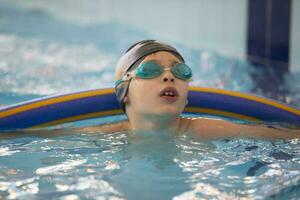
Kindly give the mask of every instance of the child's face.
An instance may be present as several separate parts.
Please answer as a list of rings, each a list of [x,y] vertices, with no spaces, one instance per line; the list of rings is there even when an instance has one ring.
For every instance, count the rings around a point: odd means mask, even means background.
[[[188,86],[188,82],[176,78],[170,71],[166,71],[158,77],[151,79],[142,79],[135,76],[131,81],[127,95],[129,102],[127,105],[127,109],[131,109],[133,112],[141,114],[147,114],[151,115],[155,114],[162,115],[178,115],[182,113],[187,103]],[[170,53],[165,51],[161,51],[149,55],[145,57],[142,63],[149,61],[153,61],[159,64],[165,68],[169,68],[180,62],[180,60]],[[177,95],[174,97],[168,97],[168,95],[162,95],[162,91],[168,87],[177,91]]]

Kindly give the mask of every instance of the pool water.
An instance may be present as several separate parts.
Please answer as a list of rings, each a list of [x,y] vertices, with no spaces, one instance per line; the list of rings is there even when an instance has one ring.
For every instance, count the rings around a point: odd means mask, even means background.
[[[67,135],[55,135],[54,130],[48,130],[48,134],[28,132],[24,133],[0,133],[0,199],[250,199],[300,199],[300,139],[275,141],[242,139],[203,141],[196,137],[185,135],[178,137],[171,136],[166,133],[141,133],[137,135],[126,133],[103,134],[99,132],[91,134],[79,132]],[[127,47],[138,40],[152,38],[151,34],[137,28],[115,22],[99,22],[91,24],[70,21],[62,15],[56,17],[46,9],[30,7],[31,3],[2,0],[0,4],[0,106],[11,104],[48,95],[98,88],[113,87],[113,75],[117,60]],[[256,94],[269,97],[300,107],[300,74],[286,74],[280,81],[269,68],[267,72],[269,79],[264,80],[274,84],[267,88],[263,82],[257,81],[255,77],[263,77],[266,72],[242,60],[224,57],[215,52],[199,49],[191,48],[178,41],[166,41],[175,45],[183,55],[195,74],[191,85],[215,87]],[[84,126],[124,119],[124,115],[117,117],[98,119],[63,125],[63,131],[75,126]]]
[[[197,138],[186,135],[175,137],[162,133],[153,136],[148,133],[136,135],[125,133],[105,134],[97,133],[91,134],[75,133],[71,135],[63,136],[43,137],[39,135],[30,135],[0,140],[0,197],[11,199],[146,199],[240,199],[246,198],[257,199],[298,199],[300,194],[300,140],[280,141],[273,142],[269,141],[240,139],[228,140],[218,140],[207,142],[201,142]]]

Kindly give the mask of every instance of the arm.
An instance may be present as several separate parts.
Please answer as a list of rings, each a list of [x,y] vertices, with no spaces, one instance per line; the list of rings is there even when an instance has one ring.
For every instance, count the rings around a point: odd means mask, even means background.
[[[130,130],[129,126],[129,122],[127,121],[122,121],[113,123],[107,124],[105,124],[94,126],[80,128],[76,128],[72,129],[73,131],[87,133],[100,133],[98,132],[105,133],[112,133],[117,132],[126,131]]]
[[[111,133],[130,130],[129,129],[129,122],[127,121],[122,121],[113,123],[108,124],[104,124],[95,126],[86,127],[74,128],[64,128],[47,130],[43,129],[29,129],[13,131],[9,131],[0,133],[0,139],[9,139],[22,136],[23,135],[35,135],[43,137],[50,137],[62,135],[67,135],[77,133],[97,134],[101,133],[105,134],[106,133]]]
[[[269,127],[262,125],[253,125],[237,124],[223,120],[211,119],[199,118],[201,119],[196,119],[192,121],[191,126],[191,132],[201,136],[202,138],[207,139],[230,138],[239,137],[245,138],[268,139],[287,139],[300,138],[300,129],[295,129],[277,128]]]
[[[71,128],[47,130],[36,130],[38,131],[33,130],[33,132],[38,132],[36,133],[42,136],[46,136],[48,137],[50,136],[65,135],[77,133],[94,134],[101,134],[112,133],[116,132],[125,131],[129,130],[129,122],[127,121],[121,121],[117,122],[92,126],[83,127],[75,128]]]

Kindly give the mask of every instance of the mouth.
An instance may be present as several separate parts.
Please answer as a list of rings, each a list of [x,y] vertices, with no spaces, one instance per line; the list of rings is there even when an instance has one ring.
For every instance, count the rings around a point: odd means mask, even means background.
[[[175,102],[178,98],[179,95],[177,90],[173,87],[167,87],[163,89],[159,94],[159,96],[166,100],[170,102]]]

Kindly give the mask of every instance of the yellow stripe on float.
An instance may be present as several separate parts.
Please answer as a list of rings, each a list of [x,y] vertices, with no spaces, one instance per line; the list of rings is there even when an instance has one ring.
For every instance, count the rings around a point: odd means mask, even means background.
[[[243,93],[232,91],[225,90],[221,89],[211,88],[193,87],[192,86],[188,88],[192,91],[196,91],[221,94],[232,96],[233,96],[250,100],[266,104],[295,114],[300,115],[300,110],[292,107],[287,106],[282,103],[277,102],[273,100],[269,100],[265,98]]]
[[[258,122],[262,121],[256,118],[244,115],[239,114],[226,111],[211,109],[204,108],[192,107],[188,107],[184,109],[184,112],[197,113],[207,114],[221,116],[228,117],[236,119],[244,120]]]
[[[58,103],[63,102],[69,101],[82,98],[95,96],[107,94],[112,93],[114,93],[114,89],[112,88],[108,88],[110,89],[102,89],[84,92],[72,94],[70,94],[62,96],[54,97],[50,99],[43,100],[36,102],[29,103],[22,106],[22,105],[18,107],[7,110],[0,113],[0,118],[7,117],[7,116],[26,111],[33,109]]]
[[[88,114],[80,115],[72,117],[62,119],[49,122],[41,124],[31,127],[29,128],[40,128],[44,127],[51,126],[64,123],[76,121],[93,118],[104,116],[116,115],[120,114],[124,114],[123,110],[119,109],[117,109],[115,110],[105,111],[92,113]]]
[[[16,114],[22,112],[41,107],[57,103],[69,101],[82,98],[95,96],[109,94],[114,93],[114,89],[113,88],[109,88],[107,89],[101,89],[84,92],[83,92],[72,94],[63,95],[63,96],[54,97],[50,99],[43,100],[36,102],[29,103],[15,108],[9,109],[0,113],[0,118],[6,117],[10,115]],[[300,110],[295,108],[290,107],[278,102],[270,100],[260,97],[243,93],[214,88],[194,87],[189,87],[189,90],[192,91],[206,92],[211,93],[227,95],[246,99],[262,103],[273,106],[278,108],[295,114],[300,115]]]

